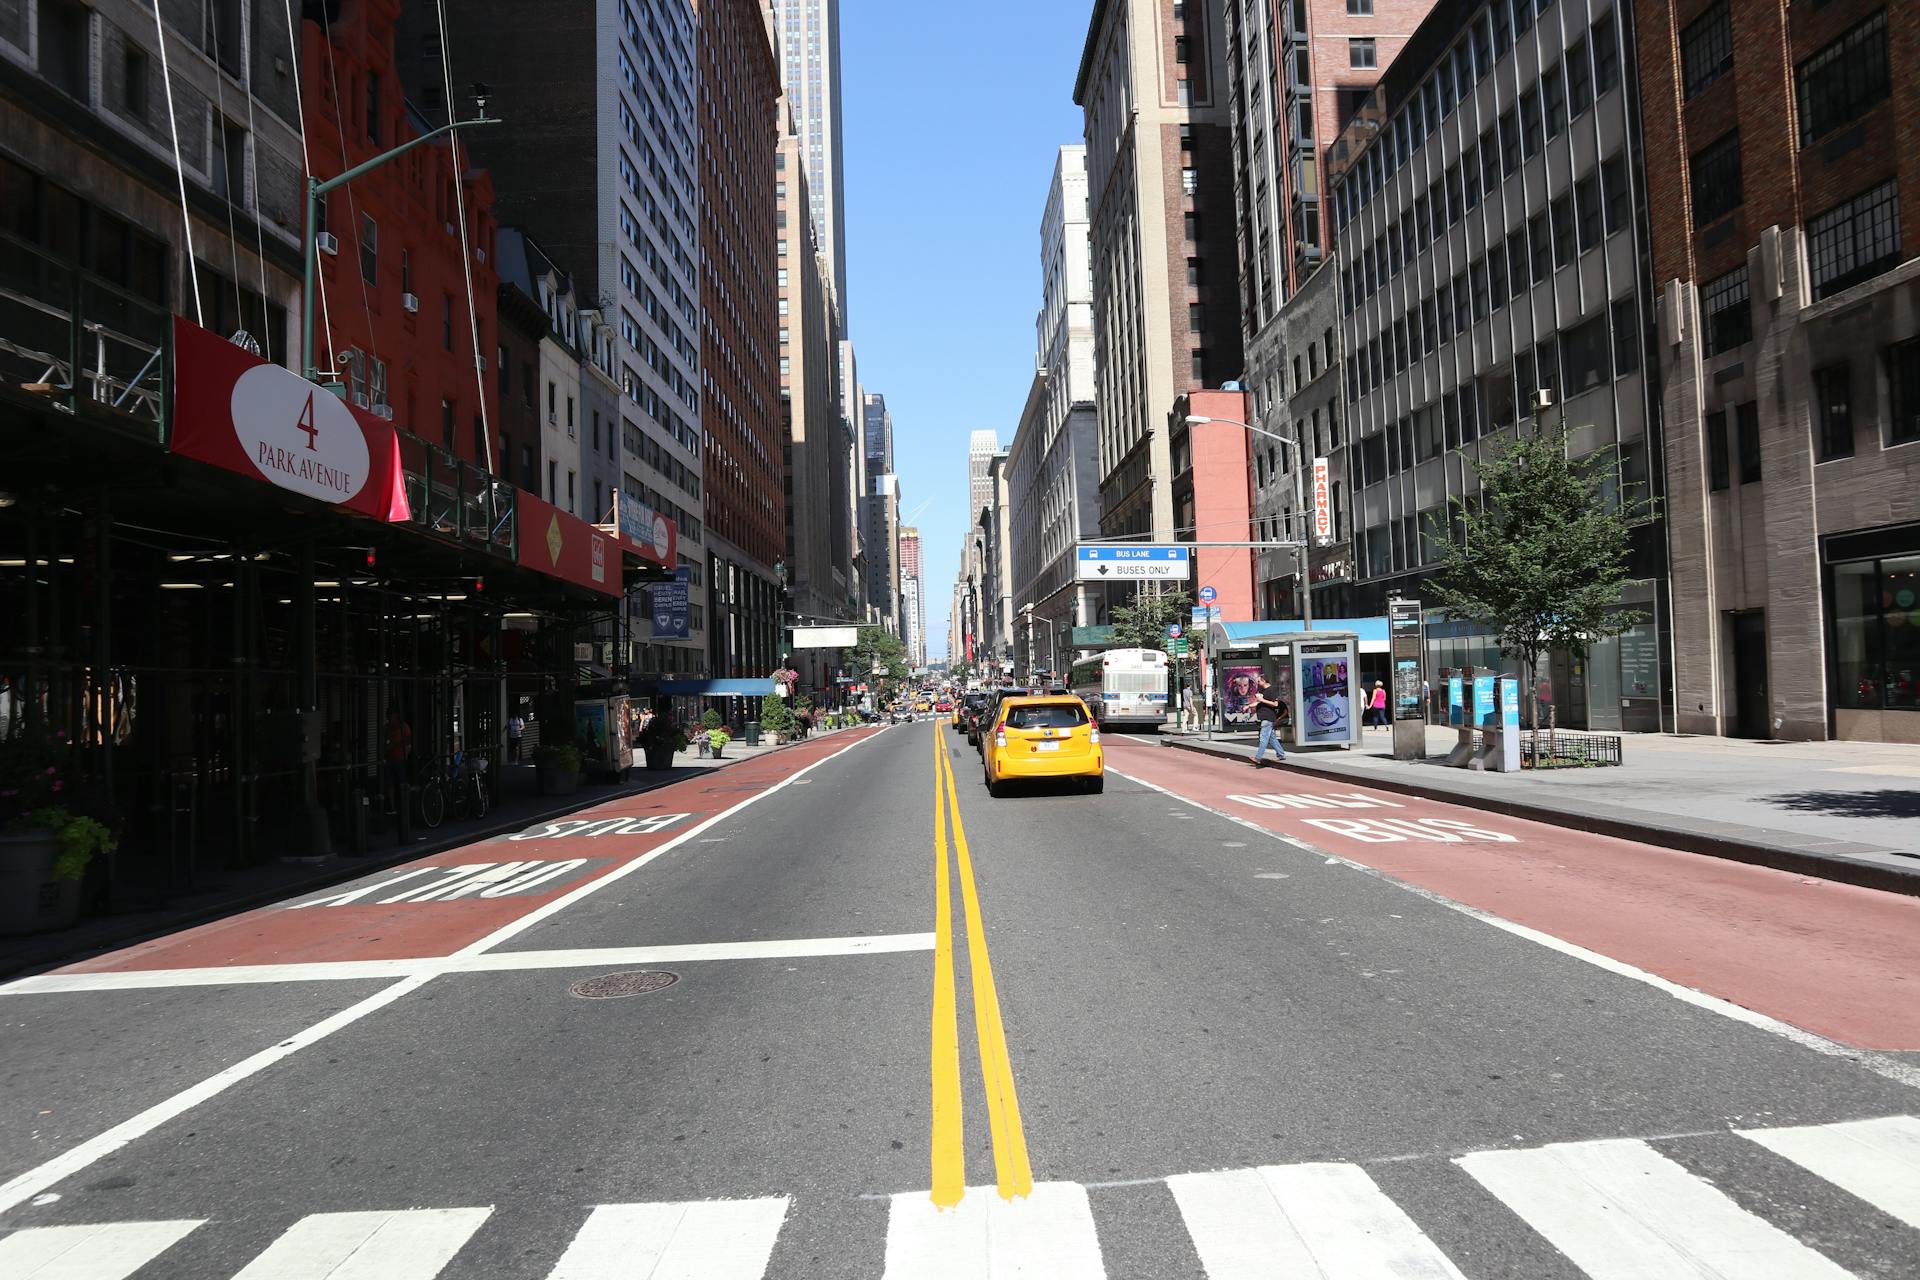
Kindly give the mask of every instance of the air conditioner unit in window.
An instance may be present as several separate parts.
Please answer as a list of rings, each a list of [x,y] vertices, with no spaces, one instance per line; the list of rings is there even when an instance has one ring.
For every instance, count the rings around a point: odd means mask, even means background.
[[[376,403],[371,406],[371,411],[377,416],[386,420],[392,420],[395,415],[391,405],[384,403]]]
[[[319,251],[330,256],[337,256],[338,250],[338,240],[331,232],[320,232],[316,237],[316,246]]]
[[[557,413],[550,411],[547,416],[548,425],[558,425]]]
[[[370,408],[370,401],[367,395],[362,392],[352,392],[351,397],[352,403],[357,407],[364,409]]]
[[[487,359],[483,354],[476,357],[477,369],[482,372],[486,371],[488,367],[488,363]]]
[[[419,309],[419,299],[414,293],[403,293],[402,301],[403,309],[409,313],[417,313]]]

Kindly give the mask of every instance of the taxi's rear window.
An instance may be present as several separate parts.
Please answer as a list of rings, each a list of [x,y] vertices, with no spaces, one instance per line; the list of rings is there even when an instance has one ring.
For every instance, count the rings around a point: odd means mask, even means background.
[[[1045,728],[1071,728],[1087,723],[1085,707],[1077,702],[1065,703],[1016,706],[1008,709],[1006,722],[1009,728],[1020,729]]]

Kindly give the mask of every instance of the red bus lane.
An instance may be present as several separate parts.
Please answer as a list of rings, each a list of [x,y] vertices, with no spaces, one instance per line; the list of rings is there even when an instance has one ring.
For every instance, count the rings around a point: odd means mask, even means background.
[[[68,966],[61,973],[120,972],[326,962],[439,958],[451,955],[562,896],[631,864],[756,794],[877,731],[857,730],[704,773],[658,789],[613,799],[569,816],[366,874],[360,878]]]
[[[1596,835],[1361,786],[1345,780],[1160,747],[1152,742],[1110,737],[1110,768],[1462,903],[1847,1045],[1883,1051],[1920,1051],[1920,899]]]

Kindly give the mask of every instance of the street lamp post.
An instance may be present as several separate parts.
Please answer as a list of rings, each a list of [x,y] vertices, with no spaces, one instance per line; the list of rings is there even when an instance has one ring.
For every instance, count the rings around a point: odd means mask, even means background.
[[[318,381],[314,358],[314,304],[317,263],[317,225],[320,202],[330,192],[397,158],[408,151],[465,127],[500,123],[500,119],[486,116],[487,86],[475,85],[474,99],[478,115],[470,119],[453,121],[385,152],[333,178],[322,181],[309,175],[307,182],[306,215],[304,242],[304,267],[302,349],[302,376],[311,381]]]
[[[1189,427],[1208,424],[1215,424],[1235,426],[1254,434],[1280,441],[1293,451],[1293,482],[1296,514],[1304,521],[1306,516],[1301,485],[1305,459],[1298,440],[1245,422],[1217,417],[1189,415],[1185,420]],[[1301,609],[1304,630],[1311,631],[1313,623],[1307,529],[1302,535],[1296,548],[1296,566],[1301,585]]]

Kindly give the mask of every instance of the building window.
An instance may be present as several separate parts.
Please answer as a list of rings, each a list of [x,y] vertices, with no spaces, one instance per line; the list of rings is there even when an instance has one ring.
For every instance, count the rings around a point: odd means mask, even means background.
[[[1556,66],[1546,70],[1541,77],[1542,97],[1545,116],[1545,132],[1548,139],[1556,137],[1565,129],[1568,121],[1565,80],[1561,68]]]
[[[363,212],[361,216],[361,229],[359,249],[360,264],[363,280],[370,285],[377,285],[377,224],[371,216]]]
[[[453,300],[451,295],[443,292],[443,335],[443,349],[450,351],[453,349]]]
[[[1178,64],[1186,64],[1189,60],[1189,42],[1187,36],[1178,36],[1175,40],[1175,59]]]
[[[1706,355],[1710,357],[1733,349],[1749,341],[1752,335],[1748,269],[1743,265],[1701,287],[1701,306],[1705,319]]]
[[[1628,179],[1626,166],[1622,158],[1617,155],[1603,162],[1601,168],[1604,226],[1607,235],[1615,234],[1625,227],[1628,214]]]
[[[1575,218],[1580,252],[1584,253],[1598,244],[1602,237],[1601,199],[1598,173],[1590,173],[1576,183],[1574,191]]]
[[[1813,260],[1812,275],[1815,299],[1824,298],[1890,269],[1900,261],[1900,234],[1897,180],[1891,179],[1808,221],[1807,230]]]
[[[1803,147],[1822,135],[1854,122],[1863,112],[1888,96],[1890,85],[1885,11],[1880,11],[1800,64],[1796,75]]]
[[[121,98],[120,106],[124,114],[141,123],[147,122],[150,96],[149,55],[139,46],[129,42],[123,45],[122,63]]]
[[[1372,16],[1374,12],[1373,0],[1346,0],[1346,11],[1349,16]]]
[[[375,144],[380,143],[381,87],[381,79],[379,73],[370,71],[366,78],[365,128],[368,141]]]
[[[1682,31],[1680,39],[1685,98],[1690,99],[1732,69],[1733,51],[1727,2],[1721,0]]]
[[[1609,319],[1608,315],[1598,315],[1567,333],[1563,346],[1566,381],[1562,392],[1569,397],[1611,381]]]
[[[49,82],[69,95],[85,103],[89,98],[89,28],[90,10],[83,5],[62,0],[47,0],[39,5],[39,71]]]
[[[1731,485],[1726,416],[1725,411],[1716,411],[1706,415],[1705,426],[1710,491],[1719,492],[1729,489]]]
[[[1196,303],[1189,306],[1189,327],[1192,332],[1197,333],[1201,332],[1205,326],[1205,305]]]
[[[1187,263],[1187,281],[1190,287],[1200,287],[1203,283],[1203,273],[1201,260],[1197,258],[1188,258]]]
[[[1375,39],[1370,38],[1349,38],[1349,64],[1351,68],[1369,69],[1377,67]]]
[[[1758,483],[1762,479],[1757,402],[1746,402],[1736,407],[1737,433],[1737,449],[1741,484]]]
[[[1592,66],[1585,38],[1577,41],[1568,49],[1565,60],[1568,102],[1571,116],[1576,119],[1591,107],[1593,100]]]
[[[1522,151],[1525,157],[1530,158],[1538,152],[1542,144],[1541,111],[1537,87],[1529,89],[1523,93],[1518,104],[1521,129]]]
[[[455,446],[455,408],[451,400],[443,399],[441,403],[441,425],[443,446],[449,450],[453,450]]]
[[[1192,349],[1191,354],[1191,373],[1193,381],[1200,384],[1204,384],[1206,377],[1206,353],[1204,349]]]
[[[1888,349],[1886,354],[1891,396],[1888,441],[1889,446],[1920,441],[1920,339],[1911,339]]]
[[[1570,195],[1564,194],[1550,204],[1549,212],[1552,228],[1553,250],[1553,263],[1556,268],[1564,266],[1576,256],[1572,203]]]
[[[1611,11],[1592,27],[1592,43],[1595,93],[1596,97],[1604,94],[1617,85],[1620,79],[1618,33]]]
[[[1738,130],[1725,135],[1691,157],[1689,164],[1695,229],[1704,227],[1738,207],[1742,201],[1741,163]]]
[[[1814,370],[1814,410],[1819,449],[1818,461],[1822,462],[1852,456],[1854,452],[1853,426],[1851,416],[1851,388],[1850,367],[1844,363]]]
[[[1629,297],[1613,302],[1611,309],[1611,319],[1614,343],[1614,371],[1616,377],[1623,377],[1639,369],[1641,349],[1641,333],[1635,300]]]
[[[1910,557],[1834,565],[1834,650],[1837,680],[1835,695],[1840,706],[1871,709],[1920,707],[1920,685],[1912,676],[1920,667],[1920,629],[1909,625],[1911,614],[1920,600],[1920,557]]]

